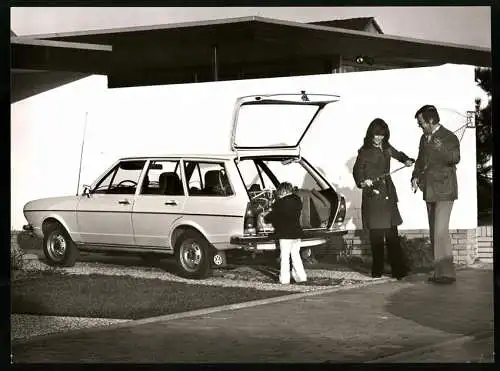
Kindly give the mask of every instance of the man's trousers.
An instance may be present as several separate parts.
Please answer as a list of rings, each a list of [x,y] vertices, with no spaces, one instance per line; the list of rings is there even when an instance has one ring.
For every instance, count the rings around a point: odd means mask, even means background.
[[[430,237],[434,253],[435,268],[434,277],[442,277],[455,278],[456,276],[455,268],[453,262],[453,249],[449,233],[449,225],[450,217],[454,201],[439,201],[435,202],[427,202],[427,208],[430,232]]]

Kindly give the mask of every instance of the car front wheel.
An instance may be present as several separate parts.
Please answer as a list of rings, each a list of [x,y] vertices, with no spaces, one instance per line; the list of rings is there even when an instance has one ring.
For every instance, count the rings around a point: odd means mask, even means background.
[[[44,234],[43,246],[44,254],[50,265],[68,267],[74,266],[78,256],[78,251],[74,243],[64,228],[58,224],[51,224]]]
[[[187,278],[203,279],[209,276],[211,271],[211,265],[210,250],[207,240],[197,233],[192,231],[185,231],[178,239],[176,243],[175,252],[177,264],[181,275]]]

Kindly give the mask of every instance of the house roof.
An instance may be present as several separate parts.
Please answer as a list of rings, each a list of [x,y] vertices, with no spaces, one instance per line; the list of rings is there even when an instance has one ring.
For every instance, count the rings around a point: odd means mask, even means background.
[[[13,70],[36,70],[108,75],[108,87],[183,83],[224,80],[330,73],[340,57],[354,59],[358,56],[368,56],[378,64],[394,68],[429,66],[447,63],[491,66],[491,49],[399,37],[369,32],[315,24],[307,24],[252,16],[246,17],[150,26],[39,35],[24,37],[11,37],[11,60]],[[368,21],[351,21],[351,28]]]
[[[354,30],[361,31],[365,31],[370,32],[370,25],[375,29],[378,34],[384,34],[381,28],[376,21],[374,17],[363,17],[361,18],[356,18],[340,19],[323,21],[313,22],[309,23],[323,26],[341,28]]]
[[[78,80],[88,76],[88,74],[71,72],[31,70],[27,69],[13,69],[11,72],[11,103],[16,102],[29,97],[55,88]],[[44,45],[36,40],[28,42],[19,40],[14,42],[14,45]],[[17,37],[16,33],[10,30],[11,37]]]

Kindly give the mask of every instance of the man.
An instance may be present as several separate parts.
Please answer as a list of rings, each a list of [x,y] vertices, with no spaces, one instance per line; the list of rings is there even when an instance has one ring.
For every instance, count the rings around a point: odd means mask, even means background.
[[[431,105],[424,105],[415,114],[419,127],[424,131],[420,140],[418,157],[416,161],[411,181],[414,193],[419,188],[423,193],[423,199],[426,201],[431,241],[434,250],[435,270],[429,281],[439,284],[452,284],[456,279],[451,242],[449,234],[449,222],[454,200],[458,199],[458,190],[456,174],[456,166],[460,160],[459,140],[452,132],[441,125],[439,115],[435,107]]]

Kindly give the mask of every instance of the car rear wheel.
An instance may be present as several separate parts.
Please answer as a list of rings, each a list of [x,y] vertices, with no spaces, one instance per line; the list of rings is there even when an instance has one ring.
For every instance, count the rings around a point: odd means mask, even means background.
[[[211,267],[210,248],[208,243],[204,237],[193,231],[185,231],[177,240],[175,250],[176,259],[180,275],[181,275],[187,278],[201,279],[209,276],[211,272]]]
[[[65,229],[60,224],[54,223],[47,227],[47,229],[44,234],[43,247],[44,254],[50,265],[68,267],[74,266],[78,256],[78,251],[73,241]]]

